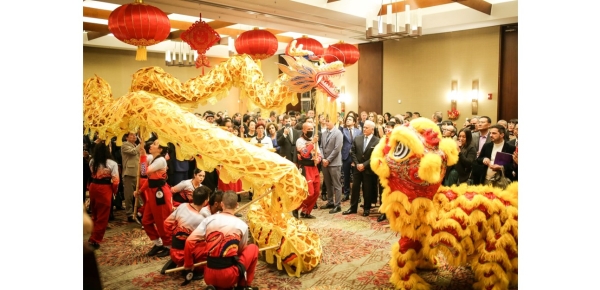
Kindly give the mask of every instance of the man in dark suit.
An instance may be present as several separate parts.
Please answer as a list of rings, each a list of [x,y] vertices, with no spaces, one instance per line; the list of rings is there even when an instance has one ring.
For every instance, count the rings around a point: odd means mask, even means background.
[[[341,128],[343,136],[342,156],[342,160],[343,182],[343,197],[342,201],[347,201],[350,197],[350,182],[351,178],[350,175],[352,171],[352,158],[350,153],[355,136],[363,135],[360,129],[356,128],[356,123],[354,118],[355,117],[351,115],[346,117],[345,126]]]
[[[279,154],[283,157],[289,160],[295,164],[297,163],[296,142],[301,135],[301,131],[296,130],[291,127],[291,121],[289,115],[284,115],[283,120],[285,125],[277,133],[277,143],[280,147]]]
[[[476,161],[479,165],[485,166],[486,170],[484,175],[484,179],[489,179],[494,175],[496,171],[500,171],[504,167],[504,176],[512,180],[513,180],[512,171],[513,173],[513,163],[511,162],[505,165],[498,165],[494,163],[497,152],[502,152],[510,154],[514,154],[515,147],[504,141],[504,136],[506,133],[506,129],[500,125],[494,125],[489,127],[491,142],[484,144]]]
[[[377,177],[370,167],[370,158],[375,146],[379,143],[379,138],[373,135],[375,128],[375,124],[371,121],[367,120],[364,124],[363,129],[363,135],[354,139],[353,145],[351,151],[352,160],[355,165],[353,172],[353,179],[352,192],[350,202],[350,208],[342,213],[345,215],[357,213],[358,203],[360,193],[361,185],[362,187],[364,202],[364,209],[363,216],[369,216],[372,201],[377,199],[377,187]]]

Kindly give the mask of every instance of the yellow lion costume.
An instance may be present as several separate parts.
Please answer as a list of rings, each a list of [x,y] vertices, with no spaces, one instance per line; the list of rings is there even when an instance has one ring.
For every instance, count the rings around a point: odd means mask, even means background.
[[[439,127],[429,119],[417,118],[409,123],[396,127],[386,138],[382,138],[372,155],[371,166],[380,179],[383,186],[381,212],[385,213],[390,222],[391,229],[401,234],[400,241],[392,246],[390,266],[393,272],[390,281],[399,289],[429,289],[430,285],[417,275],[417,268],[433,268],[437,262],[435,258],[440,252],[447,257],[448,263],[456,266],[469,264],[473,270],[477,281],[473,286],[476,289],[501,290],[518,284],[518,185],[515,181],[504,190],[487,186],[470,186],[464,185],[448,187],[440,186],[445,174],[446,167],[456,164],[458,160],[458,148],[455,141],[451,139],[441,138]]]

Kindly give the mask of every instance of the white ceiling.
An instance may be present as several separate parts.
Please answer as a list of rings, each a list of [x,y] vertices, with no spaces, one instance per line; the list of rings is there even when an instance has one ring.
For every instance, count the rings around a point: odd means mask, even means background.
[[[166,12],[171,20],[179,20],[193,23],[199,19],[199,14],[202,13],[202,19],[207,22],[217,20],[234,23],[230,28],[241,30],[249,30],[255,27],[266,28],[284,31],[277,35],[295,38],[305,35],[317,39],[325,46],[341,41],[353,44],[368,42],[365,36],[367,19],[375,19],[378,11],[382,4],[390,3],[390,1],[364,0],[341,0],[330,3],[324,0],[144,0],[144,3],[155,6]],[[486,0],[492,7],[491,16],[458,3],[450,3],[421,9],[423,35],[440,33],[507,24],[518,23],[518,0]],[[87,46],[134,50],[136,48],[118,40],[111,34],[88,41],[86,31],[83,35],[83,45]],[[91,1],[83,0],[83,7],[88,7],[111,11],[121,5],[134,2],[131,0],[117,0]],[[229,57],[229,51],[234,49],[232,45],[215,45],[206,53],[209,57]],[[148,52],[164,52],[175,47],[174,42],[168,40],[159,44],[147,47]],[[84,17],[83,22],[94,23],[106,25],[109,20]],[[280,42],[278,53],[282,53],[288,44]],[[466,0],[471,2],[484,0]]]

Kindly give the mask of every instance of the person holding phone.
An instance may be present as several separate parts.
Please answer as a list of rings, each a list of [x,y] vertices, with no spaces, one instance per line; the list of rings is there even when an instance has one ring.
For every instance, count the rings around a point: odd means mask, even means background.
[[[284,127],[280,129],[277,133],[277,143],[280,147],[279,155],[291,161],[295,164],[297,163],[296,142],[301,135],[302,135],[301,131],[295,130],[291,125],[290,115],[286,115],[283,117]]]

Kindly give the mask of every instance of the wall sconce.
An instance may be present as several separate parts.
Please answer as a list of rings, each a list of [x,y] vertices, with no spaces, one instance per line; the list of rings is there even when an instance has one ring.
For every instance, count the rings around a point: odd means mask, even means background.
[[[457,82],[458,81],[455,80],[451,81],[451,90],[450,94],[451,104],[451,108],[452,110],[456,110],[458,95],[458,87]]]
[[[478,106],[479,86],[479,80],[477,79],[472,81],[472,113],[473,115],[477,115],[478,113]]]

